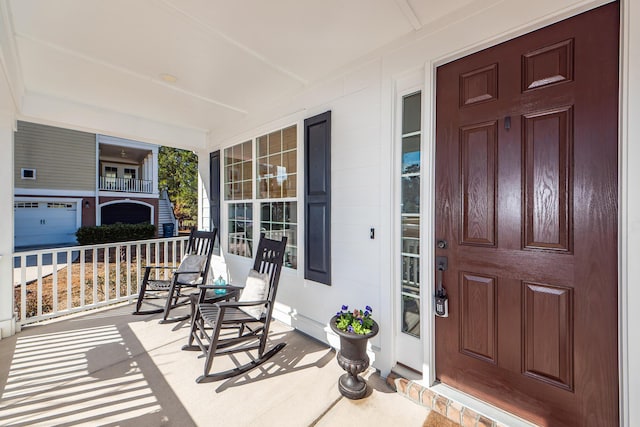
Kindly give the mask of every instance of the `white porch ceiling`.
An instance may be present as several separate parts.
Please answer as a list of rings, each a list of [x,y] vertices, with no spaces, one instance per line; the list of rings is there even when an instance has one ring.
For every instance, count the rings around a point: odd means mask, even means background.
[[[5,40],[3,51],[4,69],[17,100],[26,94],[40,95],[194,129],[213,130],[220,125],[239,119],[296,92],[368,54],[463,8],[472,9],[487,5],[481,0],[350,0],[236,0],[0,0]],[[176,76],[176,82],[163,81],[162,74]]]

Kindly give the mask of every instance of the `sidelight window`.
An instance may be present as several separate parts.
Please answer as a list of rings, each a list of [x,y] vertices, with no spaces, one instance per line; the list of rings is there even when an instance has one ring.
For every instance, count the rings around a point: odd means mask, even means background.
[[[401,220],[401,278],[401,328],[402,332],[416,337],[420,337],[420,229],[421,225],[420,206],[421,184],[420,180],[421,158],[421,92],[402,97],[402,129],[400,166],[401,194],[401,204],[400,208]]]

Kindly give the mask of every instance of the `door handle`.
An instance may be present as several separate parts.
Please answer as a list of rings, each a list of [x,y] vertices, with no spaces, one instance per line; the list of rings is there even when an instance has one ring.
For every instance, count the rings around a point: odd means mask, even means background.
[[[438,256],[436,259],[437,287],[435,295],[435,314],[440,317],[448,317],[448,297],[445,289],[443,283],[443,277],[444,273],[448,268],[448,261],[447,257],[442,256]]]

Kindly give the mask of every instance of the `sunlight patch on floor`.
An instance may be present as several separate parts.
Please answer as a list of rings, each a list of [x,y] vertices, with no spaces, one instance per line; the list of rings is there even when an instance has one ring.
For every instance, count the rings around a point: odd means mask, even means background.
[[[100,425],[120,422],[160,411],[159,403],[117,328],[111,325],[101,327],[78,329],[69,331],[18,338],[6,385],[0,400],[0,425],[6,426],[67,425]]]

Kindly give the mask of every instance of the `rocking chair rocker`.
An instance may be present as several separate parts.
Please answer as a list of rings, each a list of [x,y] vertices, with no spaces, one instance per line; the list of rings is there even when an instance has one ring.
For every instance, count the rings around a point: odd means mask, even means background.
[[[179,321],[189,319],[189,315],[172,318],[167,317],[172,309],[189,302],[188,294],[183,296],[182,288],[190,288],[194,289],[206,282],[211,260],[217,230],[210,231],[198,231],[194,229],[191,233],[188,241],[184,257],[177,269],[163,266],[146,266],[144,276],[140,288],[134,315],[149,314],[165,312],[161,323]],[[173,269],[173,276],[168,280],[157,280],[151,278],[151,270]],[[163,308],[152,302],[157,299],[166,299]],[[155,309],[141,310],[143,303],[155,306]]]
[[[188,345],[183,346],[182,350],[201,350],[206,356],[203,375],[195,380],[199,383],[227,379],[244,373],[255,368],[265,362],[285,347],[286,343],[280,343],[265,352],[274,303],[284,256],[287,238],[283,237],[281,241],[267,239],[263,232],[259,242],[253,268],[250,272],[245,287],[239,289],[243,291],[237,301],[228,301],[213,303],[208,303],[204,300],[207,289],[213,289],[209,286],[200,286],[200,301],[197,305],[194,317],[192,321]],[[215,356],[230,354],[240,352],[248,352],[256,349],[258,357],[248,363],[226,371],[210,373]],[[238,332],[229,337],[220,335],[221,329],[233,329]],[[194,339],[198,345],[193,345]]]

